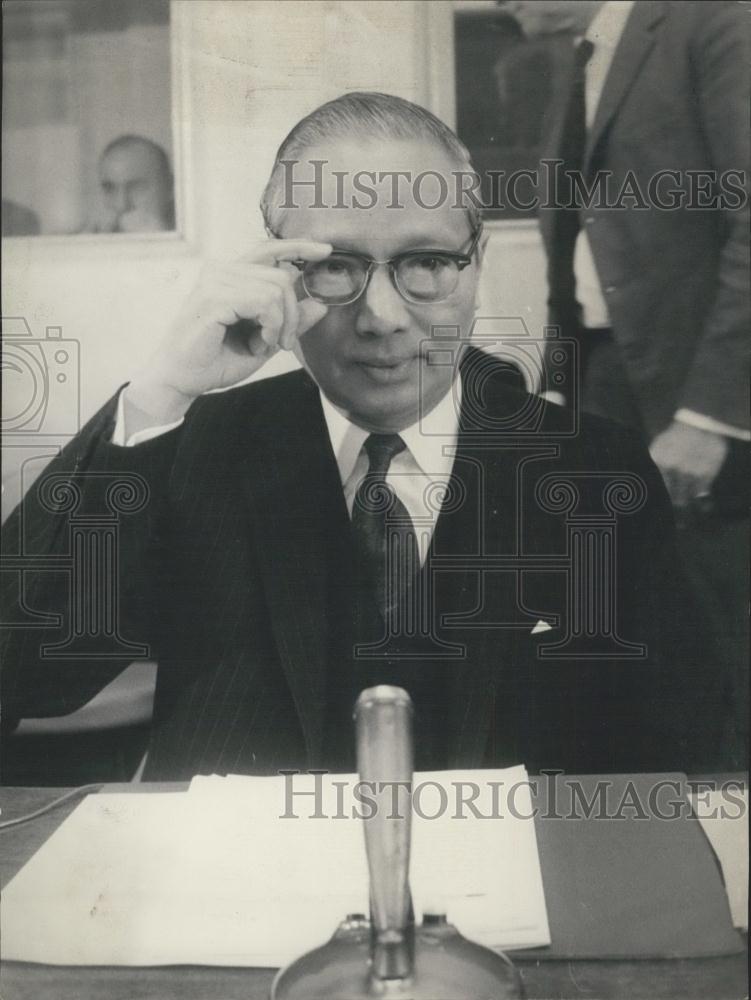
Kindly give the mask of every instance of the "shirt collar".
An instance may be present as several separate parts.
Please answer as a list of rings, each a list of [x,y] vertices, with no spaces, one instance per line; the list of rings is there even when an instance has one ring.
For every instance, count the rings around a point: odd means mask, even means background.
[[[583,37],[592,42],[595,46],[610,49],[615,49],[619,42],[627,20],[633,7],[633,0],[607,0],[602,5],[593,19]]]
[[[449,478],[453,464],[453,447],[457,443],[462,392],[461,380],[459,376],[449,390],[434,408],[415,423],[399,432],[414,460],[422,472],[434,478]],[[349,420],[341,409],[335,406],[319,388],[322,407],[342,484],[348,481],[353,472],[364,443],[370,433]]]

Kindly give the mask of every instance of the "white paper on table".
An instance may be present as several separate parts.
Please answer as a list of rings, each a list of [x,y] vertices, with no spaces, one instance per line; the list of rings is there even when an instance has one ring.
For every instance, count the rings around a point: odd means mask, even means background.
[[[352,818],[350,790],[358,780],[355,775],[322,776],[324,818],[312,818],[315,799],[294,794],[292,811],[299,818],[286,818],[285,778],[233,776],[195,779],[188,793],[151,794],[102,794],[86,798],[7,887],[1,908],[4,958],[60,964],[109,965],[198,964],[276,966],[327,940],[348,912],[367,912],[368,882],[362,819]],[[505,787],[518,785],[515,803],[519,815],[531,814],[524,767],[501,770],[415,774],[413,785],[433,781],[448,789],[450,808],[437,819],[413,818],[411,882],[417,914],[425,902],[441,901],[458,929],[480,942],[506,948],[548,944],[550,940],[533,820],[511,817],[504,808],[497,819],[455,818],[454,790],[458,781],[503,782]],[[314,789],[313,775],[294,776],[294,792]],[[431,816],[435,810],[428,787],[421,801],[423,812]],[[484,814],[490,813],[487,794],[477,801]]]
[[[714,850],[720,863],[734,927],[748,929],[749,838],[748,821],[748,788],[732,790],[737,801],[730,802],[722,788],[703,791],[691,796],[692,807]]]

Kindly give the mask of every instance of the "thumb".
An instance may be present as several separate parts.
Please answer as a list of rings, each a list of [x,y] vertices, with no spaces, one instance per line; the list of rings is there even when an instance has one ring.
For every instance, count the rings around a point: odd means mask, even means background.
[[[317,323],[328,313],[328,306],[306,297],[298,302],[299,316],[297,335],[300,336]]]

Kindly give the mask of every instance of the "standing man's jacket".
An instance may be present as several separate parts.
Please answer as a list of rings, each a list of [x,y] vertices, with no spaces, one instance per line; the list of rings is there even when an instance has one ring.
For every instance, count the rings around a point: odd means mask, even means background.
[[[681,407],[741,429],[749,426],[748,384],[749,280],[748,208],[749,132],[749,20],[742,4],[731,2],[639,2],[635,3],[617,47],[588,136],[584,166],[585,180],[591,189],[598,173],[611,206],[594,204],[580,211],[581,227],[586,230],[616,339],[650,439],[666,427]],[[543,208],[539,217],[548,253],[550,321],[570,337],[578,335],[579,317],[572,272],[555,256],[553,240],[554,211]],[[555,160],[560,143],[567,88],[557,88],[559,105],[552,109],[544,160]]]

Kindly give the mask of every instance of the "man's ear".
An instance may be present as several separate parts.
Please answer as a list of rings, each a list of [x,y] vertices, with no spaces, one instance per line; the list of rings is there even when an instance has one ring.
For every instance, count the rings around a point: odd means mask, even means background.
[[[477,248],[479,266],[482,266],[485,252],[490,236],[489,231],[485,228],[482,233]]]

